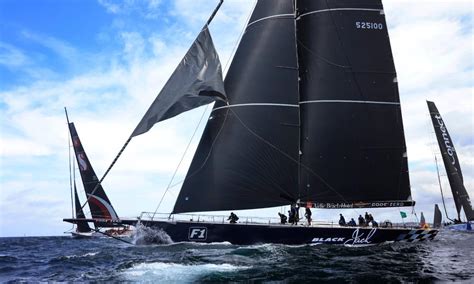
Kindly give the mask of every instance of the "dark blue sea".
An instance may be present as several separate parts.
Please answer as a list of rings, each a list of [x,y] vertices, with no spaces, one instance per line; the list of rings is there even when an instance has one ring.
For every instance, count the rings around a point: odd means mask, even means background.
[[[380,283],[453,281],[457,282],[474,283],[474,234],[442,231],[433,242],[409,244],[409,243],[356,248],[331,245],[309,245],[295,246],[266,244],[262,245],[240,246],[223,243],[206,244],[181,243],[161,245],[131,245],[109,238],[74,239],[68,236],[58,237],[34,237],[0,238],[0,282],[68,282],[143,282],[166,283],[213,282],[283,282],[287,283],[306,282],[368,282]]]

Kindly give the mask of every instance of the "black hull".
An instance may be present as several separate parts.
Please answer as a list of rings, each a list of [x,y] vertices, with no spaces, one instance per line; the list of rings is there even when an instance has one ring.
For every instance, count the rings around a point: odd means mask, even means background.
[[[175,242],[201,242],[205,243],[218,242],[228,242],[241,245],[264,243],[269,243],[290,244],[294,245],[303,244],[319,244],[368,245],[403,241],[410,242],[432,240],[437,234],[439,230],[434,230],[390,228],[350,227],[328,226],[319,226],[309,227],[305,226],[277,225],[251,224],[231,224],[195,222],[171,221],[141,221],[142,225],[158,230],[162,230]]]

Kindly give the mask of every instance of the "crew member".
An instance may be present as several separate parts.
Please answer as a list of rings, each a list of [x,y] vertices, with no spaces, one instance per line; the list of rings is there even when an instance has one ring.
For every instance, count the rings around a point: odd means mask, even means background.
[[[351,219],[348,223],[348,226],[356,226],[356,223],[354,219],[352,217]]]
[[[287,222],[287,216],[279,212],[278,211],[279,218],[280,216],[281,224],[286,224]]]
[[[229,222],[232,223],[236,223],[238,219],[239,219],[237,215],[232,212],[231,213],[227,220],[231,221]]]
[[[311,224],[312,218],[311,219],[312,213],[309,207],[306,207],[305,214],[305,216],[308,222],[308,226],[312,225]]]
[[[346,226],[346,222],[345,219],[342,214],[340,214],[339,225],[342,226]]]

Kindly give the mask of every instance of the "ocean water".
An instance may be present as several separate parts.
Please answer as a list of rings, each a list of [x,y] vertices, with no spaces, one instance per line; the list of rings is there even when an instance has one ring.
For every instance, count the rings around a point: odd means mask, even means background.
[[[335,282],[414,282],[449,281],[474,283],[474,234],[445,231],[441,231],[434,241],[422,243],[404,243],[356,248],[332,245],[307,245],[295,246],[266,244],[246,246],[239,246],[226,243],[205,244],[185,243],[175,243],[159,245],[131,245],[109,238],[74,239],[68,236],[60,237],[38,237],[0,238],[0,282],[16,281],[37,282],[91,281],[174,283],[207,282],[283,282],[287,283],[320,281]]]

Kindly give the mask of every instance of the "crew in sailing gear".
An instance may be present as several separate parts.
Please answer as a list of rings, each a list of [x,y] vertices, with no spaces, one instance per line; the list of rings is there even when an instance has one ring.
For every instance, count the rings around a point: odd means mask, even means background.
[[[468,223],[467,221],[466,226],[466,230],[471,231],[472,229],[472,227],[469,221]]]
[[[365,224],[369,225],[367,224],[369,224],[371,220],[370,221],[370,216],[367,211],[366,213],[365,211]]]
[[[311,220],[312,213],[309,207],[307,207],[305,211],[305,216],[308,222],[308,226],[312,225],[311,224],[312,218]]]
[[[287,222],[287,216],[279,212],[278,211],[279,218],[280,216],[281,224],[286,224]]]
[[[377,226],[378,228],[378,223],[374,220],[370,221],[372,222],[372,227],[376,228]]]
[[[351,219],[348,223],[347,225],[350,226],[356,226],[356,223],[354,219],[352,217]]]
[[[290,223],[293,225],[297,225],[297,224],[299,220],[298,212],[297,208],[293,205],[291,207],[290,220],[291,218]]]
[[[236,223],[238,219],[239,219],[237,215],[232,212],[231,213],[227,220],[230,220],[230,223]]]
[[[346,226],[346,222],[345,219],[342,214],[340,214],[340,218],[339,223],[340,226]]]
[[[292,211],[290,209],[288,212],[289,216],[288,214],[289,217],[288,222],[293,225],[294,221],[294,216]]]
[[[365,226],[366,224],[364,219],[360,214],[358,218],[359,226]]]
[[[389,220],[385,220],[384,222],[383,220],[382,227],[384,228],[388,228],[388,227],[392,228],[393,226],[391,221]]]
[[[369,214],[369,222],[375,221],[374,220],[374,219],[372,215],[373,214]],[[367,224],[369,223],[367,222],[366,222]]]

